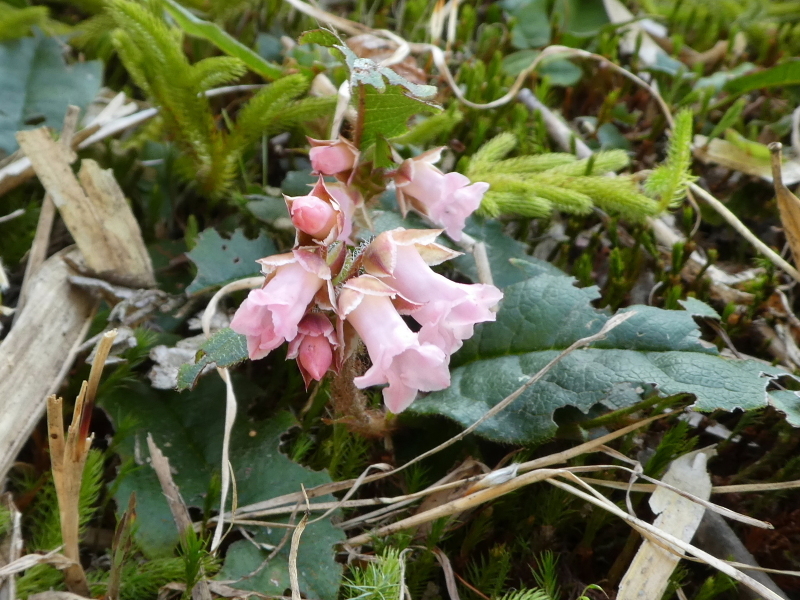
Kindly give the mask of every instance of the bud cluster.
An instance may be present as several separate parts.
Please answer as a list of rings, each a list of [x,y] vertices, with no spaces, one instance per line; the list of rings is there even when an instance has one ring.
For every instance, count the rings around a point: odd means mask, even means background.
[[[444,389],[450,385],[449,358],[473,332],[475,323],[495,320],[493,309],[503,294],[492,285],[455,283],[429,268],[459,254],[434,242],[442,230],[408,230],[400,228],[377,235],[368,245],[356,246],[352,240],[354,212],[363,206],[363,199],[353,181],[359,158],[358,150],[345,138],[330,141],[311,140],[310,163],[320,178],[307,196],[284,197],[297,234],[292,252],[259,259],[266,280],[260,289],[253,290],[235,313],[230,327],[246,336],[250,359],[260,359],[285,342],[289,342],[288,359],[296,359],[306,385],[331,371],[338,372],[346,358],[358,348],[358,338],[364,341],[372,366],[353,381],[358,388],[388,384],[383,393],[387,408],[397,414],[411,405],[418,393]],[[441,148],[402,162],[399,168],[385,176],[396,183],[401,209],[414,208],[442,227],[452,239],[460,240],[465,220],[478,206],[489,184],[473,183],[458,173],[444,174],[434,166],[441,152]],[[403,316],[410,316],[420,327],[412,331]],[[323,176],[336,176],[337,183],[325,182]]]

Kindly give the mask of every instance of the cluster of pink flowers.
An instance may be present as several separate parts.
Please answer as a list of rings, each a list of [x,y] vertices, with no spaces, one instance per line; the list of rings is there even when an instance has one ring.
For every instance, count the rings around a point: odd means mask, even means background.
[[[455,283],[429,268],[459,254],[434,242],[442,230],[406,230],[401,228],[379,234],[367,245],[353,245],[353,214],[364,202],[352,181],[360,157],[356,148],[345,139],[330,141],[311,140],[310,159],[320,178],[308,196],[284,197],[297,234],[293,252],[260,259],[265,279],[262,288],[252,291],[237,311],[231,323],[233,330],[246,336],[250,359],[260,359],[285,342],[289,343],[288,359],[296,359],[306,385],[312,380],[320,380],[330,369],[337,373],[346,357],[358,348],[357,339],[362,339],[373,365],[353,382],[360,388],[388,384],[383,393],[386,406],[396,414],[406,409],[419,393],[444,389],[450,385],[449,358],[473,332],[475,323],[495,320],[493,308],[503,296],[493,285]],[[444,174],[433,166],[441,153],[440,149],[403,162],[397,170],[386,175],[394,180],[402,207],[407,203],[443,228],[452,239],[460,239],[466,218],[477,208],[489,184],[473,183],[458,173]],[[412,331],[402,315],[410,316],[419,326],[419,331]],[[322,176],[335,176],[338,182],[326,183]]]

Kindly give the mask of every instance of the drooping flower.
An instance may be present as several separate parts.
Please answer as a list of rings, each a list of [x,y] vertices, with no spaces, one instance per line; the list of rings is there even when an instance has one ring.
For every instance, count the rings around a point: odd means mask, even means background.
[[[450,237],[457,242],[461,239],[466,218],[480,206],[484,194],[489,188],[489,184],[482,182],[471,183],[467,176],[454,172],[445,174],[433,165],[440,159],[442,147],[424,153],[414,158],[405,160],[395,174],[394,178],[401,207],[405,213],[407,202],[420,212],[426,215],[436,224],[442,226]]]
[[[354,379],[356,386],[362,389],[373,385],[390,384],[383,391],[384,401],[389,410],[395,413],[401,412],[411,405],[419,391],[432,391],[444,389],[450,385],[447,354],[440,348],[430,343],[421,343],[416,333],[412,332],[402,318],[392,302],[392,298],[409,309],[414,306],[405,301],[397,292],[376,278],[369,275],[363,275],[346,281],[339,297],[339,316],[351,324],[366,345],[373,366],[363,375]]]
[[[311,313],[305,315],[298,325],[298,334],[289,344],[287,359],[296,359],[307,388],[311,380],[320,380],[331,367],[334,359],[334,349],[338,344],[334,328],[329,319],[320,313]]]
[[[401,228],[381,233],[374,239],[364,254],[363,264],[367,272],[378,277],[409,300],[420,306],[410,311],[411,316],[422,325],[419,335],[420,341],[435,344],[449,355],[461,347],[464,340],[473,336],[475,323],[495,321],[495,313],[491,310],[503,297],[502,292],[493,285],[456,283],[433,271],[430,267],[458,254],[434,242],[439,230],[405,230]]]
[[[312,167],[315,171],[323,175],[334,175],[352,170],[359,156],[357,148],[349,141],[341,137],[336,140],[318,140],[311,138],[307,138],[312,147],[309,153]]]
[[[290,253],[267,257],[259,260],[267,278],[263,287],[252,291],[236,312],[230,326],[235,332],[246,335],[249,355],[252,360],[261,359],[286,340],[292,340],[297,336],[299,323],[315,296],[331,277],[330,269],[323,259],[313,252],[302,248],[296,248]]]

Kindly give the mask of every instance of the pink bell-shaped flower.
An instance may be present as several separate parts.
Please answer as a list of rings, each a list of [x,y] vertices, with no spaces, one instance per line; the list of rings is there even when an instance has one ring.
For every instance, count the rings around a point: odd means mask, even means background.
[[[313,170],[323,175],[334,175],[352,170],[355,165],[359,155],[357,148],[349,141],[341,137],[337,140],[318,140],[311,138],[307,138],[312,147],[309,154]]]
[[[394,178],[397,189],[398,200],[405,213],[407,200],[417,210],[426,215],[436,224],[442,226],[449,237],[456,241],[461,240],[466,218],[479,208],[484,194],[489,188],[489,184],[481,182],[470,184],[470,180],[464,175],[457,173],[444,174],[433,165],[440,159],[442,147],[424,153],[414,158],[405,160],[395,174]]]
[[[267,257],[259,260],[267,277],[264,286],[251,292],[236,312],[230,326],[235,332],[246,335],[249,355],[252,360],[261,359],[286,340],[292,340],[297,336],[299,323],[315,296],[331,276],[330,269],[323,259],[309,250],[298,248],[291,253]]]
[[[334,328],[329,319],[320,313],[311,313],[305,315],[298,325],[298,334],[289,344],[287,359],[296,359],[307,389],[311,380],[321,380],[333,364],[334,354],[333,350],[338,344]]]
[[[389,384],[383,391],[385,404],[393,414],[401,412],[413,403],[418,391],[432,391],[445,389],[450,383],[447,355],[437,346],[419,341],[417,334],[411,331],[392,303],[392,297],[404,303],[398,293],[371,275],[363,275],[345,282],[339,298],[339,316],[350,323],[366,345],[373,366],[363,375],[354,379],[356,386],[361,389],[374,385]]]
[[[503,297],[502,292],[493,285],[456,283],[433,271],[428,265],[437,264],[457,254],[433,241],[440,231],[432,230],[405,230],[401,228],[381,233],[375,238],[365,252],[363,264],[367,272],[376,276],[419,307],[410,311],[411,316],[422,325],[419,335],[420,341],[435,344],[449,355],[460,348],[464,340],[473,336],[475,323],[495,321],[495,313],[491,310]]]

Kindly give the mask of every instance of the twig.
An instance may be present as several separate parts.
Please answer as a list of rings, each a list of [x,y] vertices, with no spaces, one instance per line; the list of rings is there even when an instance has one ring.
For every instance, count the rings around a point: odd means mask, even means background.
[[[9,213],[3,216],[0,216],[0,223],[4,223],[12,220],[21,216],[25,214],[25,209],[20,208]]]
[[[574,151],[576,156],[581,159],[587,158],[592,156],[593,152],[577,134],[552,111],[535,97],[529,88],[524,88],[519,91],[517,98],[533,113],[537,112],[541,114],[548,132],[561,149],[567,152],[572,152],[574,143]]]
[[[779,255],[759,239],[721,202],[704,189],[694,183],[690,183],[690,189],[708,204],[733,227],[736,231],[756,248],[763,255],[797,281],[800,281],[800,273]]]

